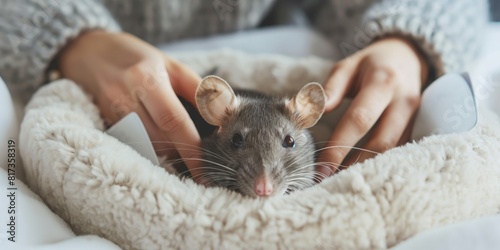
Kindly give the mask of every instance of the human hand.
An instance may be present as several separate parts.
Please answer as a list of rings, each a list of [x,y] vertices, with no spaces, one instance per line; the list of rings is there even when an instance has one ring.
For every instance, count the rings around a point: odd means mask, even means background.
[[[338,124],[321,154],[317,169],[321,177],[328,176],[339,170],[340,164],[344,161],[346,166],[373,156],[373,152],[381,153],[398,145],[399,141],[406,141],[407,133],[413,115],[419,106],[422,84],[427,81],[428,67],[422,57],[406,39],[395,37],[388,37],[375,42],[364,49],[337,63],[334,67],[329,78],[324,86],[327,95],[326,112],[331,111],[339,105],[342,99],[346,96],[354,98],[350,106]],[[373,128],[372,133],[361,151],[355,153],[349,158],[345,160],[353,146]]]
[[[73,80],[92,95],[106,122],[110,125],[116,122],[130,112],[135,111],[142,120],[157,153],[173,157],[179,155],[185,159],[200,159],[200,154],[198,148],[200,141],[199,135],[192,121],[176,95],[180,96],[195,106],[195,91],[201,79],[194,71],[169,57],[159,50],[143,41],[129,34],[123,33],[112,33],[99,30],[83,33],[68,45],[59,55],[58,60],[59,69],[63,77]],[[194,178],[199,175],[199,161],[186,160],[186,164]]]

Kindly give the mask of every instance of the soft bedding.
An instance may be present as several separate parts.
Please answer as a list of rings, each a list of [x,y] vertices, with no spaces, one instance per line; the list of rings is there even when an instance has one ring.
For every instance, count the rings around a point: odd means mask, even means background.
[[[33,219],[29,221],[23,220],[18,221],[19,227],[24,228],[44,228],[49,230],[37,230],[23,231],[21,240],[15,244],[7,245],[4,237],[0,241],[1,247],[6,246],[10,249],[46,249],[65,249],[69,248],[74,249],[85,249],[93,245],[99,249],[114,249],[113,244],[97,237],[85,237],[72,238],[75,234],[65,227],[64,222],[46,208],[43,203],[36,199],[32,199],[38,206],[27,202],[23,202],[29,209],[18,210],[19,216],[25,218],[28,216]],[[396,249],[419,249],[423,246],[429,249],[470,249],[471,241],[475,249],[483,248],[481,249],[492,249],[497,248],[500,243],[490,239],[488,232],[495,231],[495,228],[487,225],[494,225],[495,220],[498,220],[498,215],[469,221],[429,230],[422,229],[416,231],[425,231],[425,233],[419,234],[415,237],[408,237],[414,233],[407,233],[404,237],[400,237],[398,241],[406,239],[403,244],[397,245]],[[286,46],[279,46],[291,36],[296,37],[301,37],[296,31],[288,32],[281,31],[277,34],[284,39],[281,41],[272,35],[277,33],[272,31],[260,36],[252,35],[238,34],[227,38],[215,39],[209,49],[225,47],[225,40],[230,40],[229,45],[242,50],[246,50],[256,44],[262,44],[263,40],[270,46],[274,46],[274,49],[281,49],[283,53],[292,54],[296,56],[302,56],[312,53],[316,55],[331,55],[331,51],[323,40],[318,42],[318,38],[314,39],[310,44],[315,44],[314,49],[307,52],[308,46],[304,45],[302,48],[296,49]],[[500,35],[500,26],[492,24],[488,30],[488,38],[484,40],[486,44],[482,59],[474,70],[479,78],[492,80],[492,72],[498,72],[499,67],[497,59],[500,55],[500,51],[496,45]],[[493,80],[481,86],[489,86],[488,91],[489,95],[485,98],[479,99],[480,103],[495,110],[496,102],[500,100],[498,86],[494,78]],[[163,48],[170,52],[181,50],[190,50],[204,48],[202,41],[193,41],[183,44],[176,44]],[[99,234],[105,237],[109,237],[105,234],[101,234],[99,230],[89,231],[85,229],[81,230],[78,225],[73,224],[67,219],[69,215],[66,215],[66,222],[70,222],[74,231],[81,235],[85,233]],[[30,190],[20,189],[18,193],[19,197],[36,197]],[[22,106],[16,100],[18,96],[14,96],[17,107],[19,117],[23,117]],[[6,138],[9,137],[16,139],[7,129],[2,128],[0,131]],[[322,244],[327,242],[322,242],[318,240],[316,245],[318,249],[330,249],[330,246]],[[2,118],[15,124],[14,118],[8,114],[2,113]],[[360,239],[359,242],[364,242],[362,238],[364,229],[360,228],[358,233]],[[450,220],[444,220],[438,225],[433,226],[437,226],[450,223]],[[381,244],[380,247],[387,247],[395,244],[393,240],[392,243],[385,245]],[[361,167],[356,167],[354,173],[359,173]],[[7,185],[5,178],[2,178],[2,185]],[[450,240],[446,241],[440,240],[443,236]],[[484,162],[476,163],[477,166],[483,166]],[[413,221],[418,221],[420,217],[416,216]],[[148,234],[157,234],[157,232],[149,231]],[[383,238],[385,233],[381,233],[379,238]],[[340,226],[343,222],[340,218],[340,223],[336,223]],[[38,194],[38,189],[31,187]],[[488,172],[481,173],[485,175],[491,174]],[[395,228],[403,228],[400,226],[394,225]],[[424,220],[422,224],[426,224],[428,220]],[[359,204],[351,203],[352,207]],[[17,168],[23,168],[20,163]],[[299,52],[306,49],[306,52],[301,53]],[[468,137],[474,137],[474,135],[469,134]],[[463,204],[456,204],[458,208]],[[336,192],[345,192],[340,189]],[[352,208],[346,207],[346,211]],[[473,236],[470,232],[476,232]],[[67,83],[68,87],[73,84]],[[335,239],[340,238],[332,235]],[[179,223],[170,221],[168,223]],[[110,239],[117,240],[111,236]],[[100,224],[101,228],[105,223]],[[271,35],[274,39],[269,39]],[[70,89],[75,89],[73,85]],[[427,139],[428,144],[431,139]],[[335,180],[336,185],[340,185]],[[232,38],[236,36],[240,36],[237,38]],[[480,216],[476,214],[474,217]],[[425,215],[422,219],[426,219]],[[53,211],[60,211],[56,209]],[[279,237],[275,235],[272,237]],[[82,97],[83,95],[77,94]]]

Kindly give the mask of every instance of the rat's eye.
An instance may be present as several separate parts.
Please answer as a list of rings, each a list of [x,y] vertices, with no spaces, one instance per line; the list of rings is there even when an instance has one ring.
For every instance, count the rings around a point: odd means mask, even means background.
[[[243,141],[244,143],[242,135],[238,133],[237,133],[235,134],[234,134],[231,140],[231,144],[236,148],[241,148],[243,145]]]
[[[286,135],[284,139],[282,145],[284,147],[289,147],[294,148],[295,146],[295,142],[293,138],[289,135]]]

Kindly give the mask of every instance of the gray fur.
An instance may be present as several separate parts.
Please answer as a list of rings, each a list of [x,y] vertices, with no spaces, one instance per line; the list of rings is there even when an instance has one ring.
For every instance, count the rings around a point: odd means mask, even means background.
[[[306,188],[314,184],[314,146],[312,138],[307,129],[300,129],[297,124],[292,113],[286,108],[284,99],[274,99],[263,96],[238,96],[240,103],[237,109],[233,111],[227,111],[221,127],[210,136],[203,139],[202,146],[204,150],[204,166],[206,175],[212,184],[230,189],[252,197],[256,196],[254,192],[255,179],[265,171],[271,174],[272,183],[274,187],[274,194],[283,194],[290,191]],[[242,148],[234,148],[230,142],[235,133],[239,133],[245,138]],[[286,148],[281,145],[286,135],[291,135],[295,141],[295,148]]]

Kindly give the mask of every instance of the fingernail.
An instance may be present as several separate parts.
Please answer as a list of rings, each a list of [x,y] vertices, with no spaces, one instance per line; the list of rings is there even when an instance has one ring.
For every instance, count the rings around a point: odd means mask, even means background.
[[[328,103],[331,101],[332,95],[330,93],[325,90],[326,100],[327,104]]]
[[[332,173],[332,172],[331,168],[327,166],[322,166],[327,170],[324,172],[326,177],[330,177]]]
[[[327,107],[331,105],[335,102],[336,97],[335,94],[329,92],[325,92],[326,97],[326,101],[325,103]]]
[[[332,176],[334,171],[333,171],[331,167],[327,166],[322,166],[327,170],[325,176],[328,177]]]

